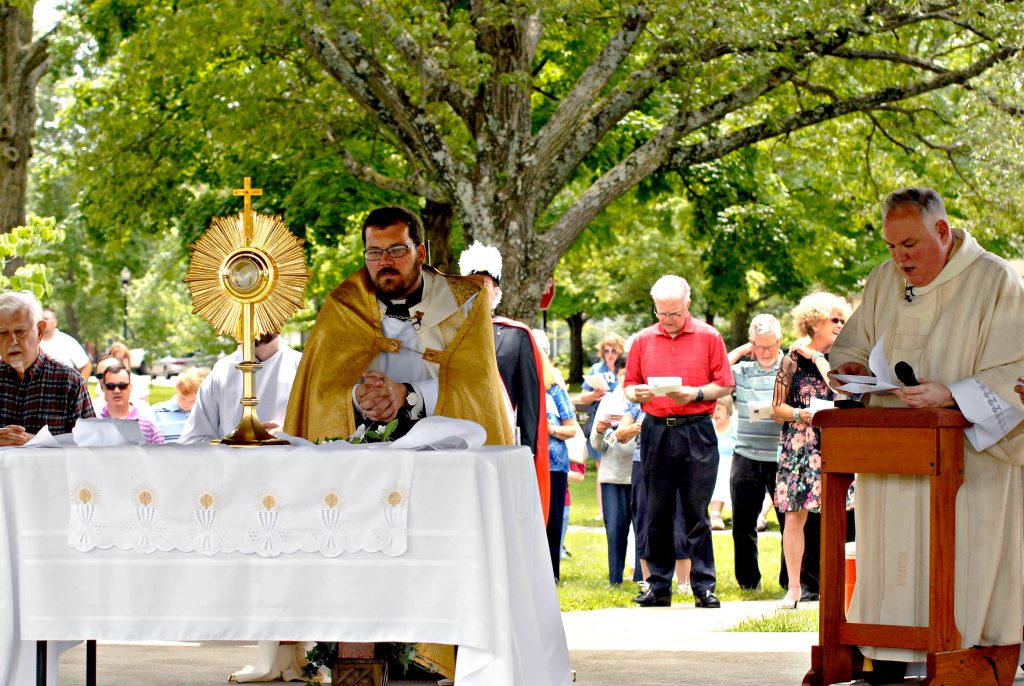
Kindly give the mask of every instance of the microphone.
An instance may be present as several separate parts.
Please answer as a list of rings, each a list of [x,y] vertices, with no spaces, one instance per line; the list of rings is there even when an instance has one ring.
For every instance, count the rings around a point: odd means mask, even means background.
[[[915,386],[919,385],[912,367],[906,362],[901,361],[896,363],[895,368],[896,377],[906,386]]]
[[[905,300],[908,302],[912,302],[916,294],[914,293],[913,289],[914,287],[908,283],[905,288]]]

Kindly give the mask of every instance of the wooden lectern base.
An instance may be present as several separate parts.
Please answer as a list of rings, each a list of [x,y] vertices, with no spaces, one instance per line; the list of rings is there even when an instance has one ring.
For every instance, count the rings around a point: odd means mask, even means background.
[[[917,683],[933,686],[1011,686],[1015,679],[1020,651],[1020,644],[981,647],[928,654],[925,681]],[[822,664],[822,651],[820,646],[811,646],[811,668],[804,677],[801,686],[832,686],[824,683]],[[863,669],[864,659],[857,649],[849,648],[850,679],[864,679]]]

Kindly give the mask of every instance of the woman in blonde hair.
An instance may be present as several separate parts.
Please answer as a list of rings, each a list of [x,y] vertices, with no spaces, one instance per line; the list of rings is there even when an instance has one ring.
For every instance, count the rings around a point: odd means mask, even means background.
[[[810,358],[793,348],[783,359],[776,379],[773,403],[774,418],[782,422],[780,459],[776,480],[775,504],[785,517],[783,551],[789,581],[786,595],[779,605],[780,609],[795,609],[801,597],[800,577],[804,546],[804,526],[809,512],[820,510],[821,479],[819,443],[819,431],[810,425],[813,412],[809,407],[812,399],[833,400],[835,396],[824,376],[828,369],[827,355],[851,312],[850,306],[843,298],[819,291],[804,297],[792,312],[794,323],[800,335],[809,337],[810,341],[804,348]]]

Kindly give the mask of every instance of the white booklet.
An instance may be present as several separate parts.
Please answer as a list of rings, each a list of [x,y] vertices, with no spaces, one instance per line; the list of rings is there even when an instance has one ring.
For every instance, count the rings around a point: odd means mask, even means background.
[[[773,417],[773,412],[772,401],[751,401],[748,405],[751,420],[771,420]]]
[[[592,375],[585,375],[584,378],[585,382],[594,390],[599,390],[608,391],[609,387],[603,375],[599,374]]]
[[[831,400],[825,400],[815,397],[810,397],[809,409],[813,412],[817,412],[821,410],[834,409],[836,404]]]
[[[900,387],[893,375],[892,368],[885,356],[883,335],[876,344],[870,353],[868,365],[874,376],[833,374],[833,378],[844,383],[838,390],[848,394],[865,394],[886,392]]]
[[[652,393],[657,396],[663,396],[673,392],[682,392],[683,388],[681,381],[681,377],[649,377],[647,381]]]

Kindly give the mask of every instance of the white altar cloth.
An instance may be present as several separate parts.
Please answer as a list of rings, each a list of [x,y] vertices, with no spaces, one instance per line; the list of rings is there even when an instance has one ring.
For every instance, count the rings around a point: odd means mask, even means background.
[[[317,552],[298,552],[271,557],[237,553],[205,555],[180,550],[144,552],[114,548],[81,552],[67,545],[73,493],[69,493],[69,464],[82,449],[63,449],[11,449],[0,452],[0,574],[0,683],[16,684],[13,666],[34,653],[33,640],[252,640],[264,639],[434,642],[460,645],[455,679],[460,686],[567,685],[570,678],[567,648],[551,572],[531,455],[526,448],[486,448],[470,451],[409,452],[387,449],[365,453],[383,461],[413,456],[414,478],[409,499],[407,551],[396,557],[362,551],[329,558]],[[302,471],[294,466],[325,451],[318,447],[262,447],[252,467],[282,480]],[[191,445],[180,450],[202,455],[213,471],[252,459],[253,451]],[[112,457],[130,449],[140,462],[174,459],[175,448],[109,448]],[[341,462],[352,453],[332,451],[331,456]],[[321,491],[326,483],[308,485]]]

